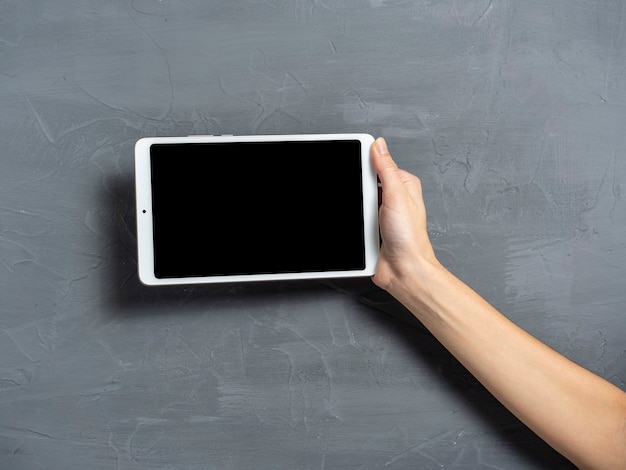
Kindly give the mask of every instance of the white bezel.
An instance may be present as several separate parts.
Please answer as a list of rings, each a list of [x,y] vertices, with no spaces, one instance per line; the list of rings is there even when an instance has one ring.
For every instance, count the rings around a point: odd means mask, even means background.
[[[345,133],[339,134],[269,135],[257,135],[235,136],[229,135],[215,136],[199,135],[183,137],[146,137],[137,141],[135,147],[136,212],[137,224],[138,270],[140,281],[146,285],[166,285],[256,281],[353,277],[369,276],[374,274],[379,254],[378,203],[378,191],[377,178],[370,159],[370,148],[374,140],[371,135],[359,133]],[[310,272],[217,276],[173,278],[157,278],[154,273],[154,258],[150,150],[151,144],[178,143],[279,142],[288,141],[327,141],[329,140],[359,140],[361,144],[364,234],[365,244],[365,268],[360,270],[321,272]]]

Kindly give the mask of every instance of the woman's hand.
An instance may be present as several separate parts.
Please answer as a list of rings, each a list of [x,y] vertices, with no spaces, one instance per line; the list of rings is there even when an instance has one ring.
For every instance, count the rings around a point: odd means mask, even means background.
[[[425,281],[423,269],[439,265],[427,233],[426,211],[422,195],[421,181],[415,176],[398,168],[388,151],[384,138],[378,138],[371,147],[371,157],[374,168],[378,175],[382,187],[381,202],[379,209],[379,220],[382,242],[380,257],[376,272],[372,279],[375,284],[401,300],[404,292],[408,287],[404,285],[407,280]],[[426,287],[411,285],[412,294],[419,293]]]

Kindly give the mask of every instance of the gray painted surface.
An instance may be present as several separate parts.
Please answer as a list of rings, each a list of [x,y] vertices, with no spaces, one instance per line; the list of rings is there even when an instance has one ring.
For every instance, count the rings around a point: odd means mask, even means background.
[[[404,311],[374,289],[369,281],[275,283],[184,288],[145,288],[138,283],[135,267],[133,144],[141,136],[228,133],[366,132],[386,136],[396,160],[423,179],[432,239],[443,262],[514,321],[560,351],[623,388],[626,378],[626,131],[626,40],[623,2],[615,0],[489,1],[190,0],[78,1],[0,0],[0,469],[64,468],[181,469],[565,468],[569,465],[511,416],[420,326],[404,317]]]

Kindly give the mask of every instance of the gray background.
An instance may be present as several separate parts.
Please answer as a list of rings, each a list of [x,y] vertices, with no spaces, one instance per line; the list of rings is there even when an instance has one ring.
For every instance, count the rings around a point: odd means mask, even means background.
[[[112,468],[125,469],[567,468],[568,464],[503,409],[424,329],[366,279],[337,282],[303,282],[164,288],[143,288],[136,276],[133,146],[138,137],[158,135],[362,132],[385,136],[398,163],[423,180],[431,236],[441,261],[514,321],[560,351],[624,389],[626,377],[626,203],[626,40],[623,2],[615,0],[413,0],[188,0],[78,1],[0,0],[0,469]]]

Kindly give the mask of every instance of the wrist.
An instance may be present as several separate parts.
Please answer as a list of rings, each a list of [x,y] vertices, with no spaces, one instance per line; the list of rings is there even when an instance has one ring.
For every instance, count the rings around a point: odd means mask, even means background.
[[[419,318],[423,315],[431,315],[437,312],[442,296],[448,291],[445,284],[449,284],[454,277],[434,256],[433,259],[423,259],[411,262],[396,276],[387,289],[389,293],[415,314]]]

